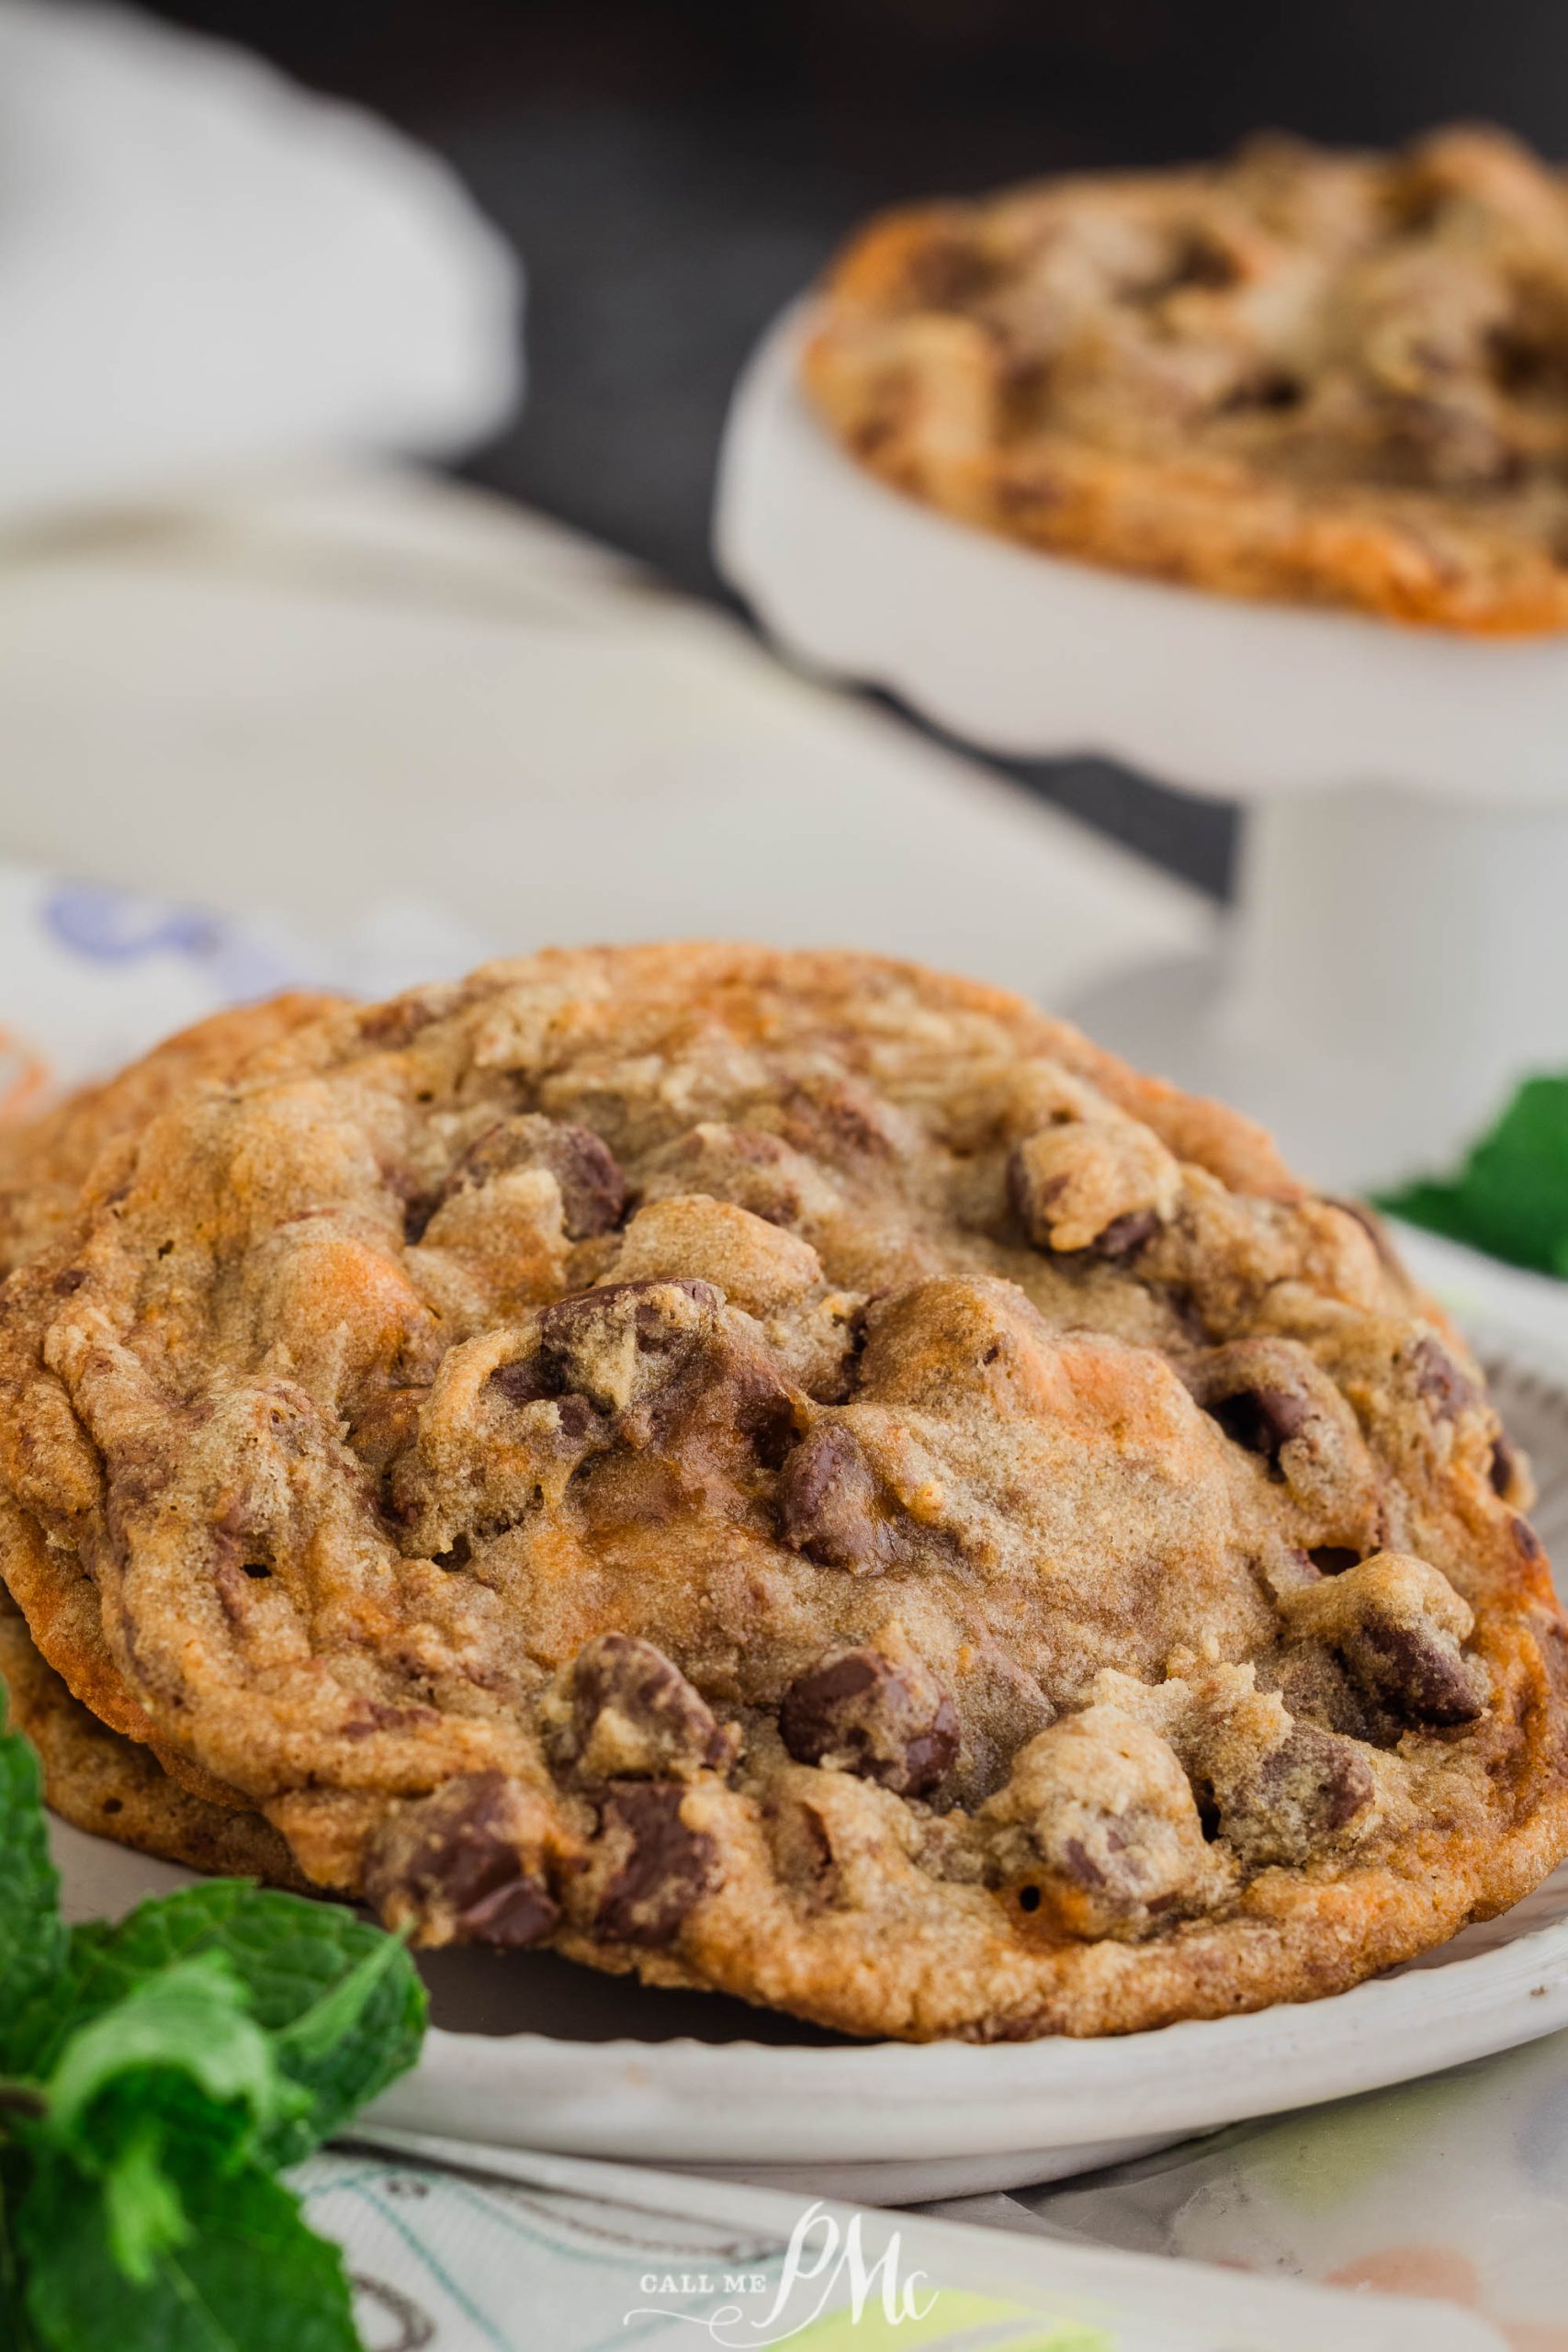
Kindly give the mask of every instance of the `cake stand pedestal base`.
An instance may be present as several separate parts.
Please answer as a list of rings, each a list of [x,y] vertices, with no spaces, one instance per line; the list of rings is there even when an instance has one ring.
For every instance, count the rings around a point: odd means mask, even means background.
[[[1454,803],[1394,788],[1348,788],[1262,802],[1246,812],[1237,908],[1212,956],[1145,965],[1094,989],[1065,1009],[1102,1043],[1184,1086],[1227,1099],[1273,1128],[1287,1157],[1319,1182],[1356,1189],[1445,1165],[1498,1111],[1514,1081],[1532,1069],[1568,1067],[1568,811]]]

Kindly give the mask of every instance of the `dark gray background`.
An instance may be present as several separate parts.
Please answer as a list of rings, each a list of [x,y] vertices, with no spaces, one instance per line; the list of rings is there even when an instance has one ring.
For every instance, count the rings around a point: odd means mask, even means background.
[[[162,13],[240,38],[316,85],[364,98],[442,151],[526,257],[531,282],[529,404],[516,426],[468,466],[472,477],[588,528],[699,594],[720,594],[706,545],[714,463],[728,393],[745,352],[772,312],[815,272],[846,230],[874,204],[1067,166],[1156,161],[1216,153],[1260,124],[1335,141],[1383,142],[1454,115],[1499,119],[1554,153],[1568,146],[1568,14],[1556,0],[1335,0],[1275,10],[1260,0],[798,0],[776,6],[708,0],[178,0]],[[1224,806],[1168,793],[1099,761],[1015,767],[1020,779],[1216,893],[1229,884],[1235,825]]]

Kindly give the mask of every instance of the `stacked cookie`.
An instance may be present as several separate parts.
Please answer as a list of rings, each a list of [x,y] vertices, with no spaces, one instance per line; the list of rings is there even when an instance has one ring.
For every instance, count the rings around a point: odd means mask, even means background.
[[[209,1024],[9,1145],[0,1169],[0,1566],[18,1616],[0,1622],[6,1678],[70,1817],[164,1853],[357,1894],[423,1941],[542,1946],[655,1983],[716,1987],[856,2033],[989,2038],[1115,2031],[1335,1991],[1517,1899],[1568,1851],[1568,1634],[1527,1518],[1528,1485],[1462,1346],[1359,1209],[1312,1196],[1245,1120],[1136,1076],[1067,1028],[995,991],[872,958],[694,945],[540,956],[369,1009],[296,1000]]]

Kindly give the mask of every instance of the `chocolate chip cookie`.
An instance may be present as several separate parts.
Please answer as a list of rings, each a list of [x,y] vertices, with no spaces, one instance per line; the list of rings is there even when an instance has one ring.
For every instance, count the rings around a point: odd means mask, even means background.
[[[105,1149],[139,1130],[153,1114],[183,1089],[205,1078],[229,1076],[340,1001],[303,989],[216,1013],[173,1035],[113,1078],[84,1087],[34,1118],[0,1124],[0,1275],[23,1260],[68,1216],[94,1163]]]
[[[700,945],[549,954],[300,1027],[244,1074],[181,1091],[87,1180],[73,1216],[0,1290],[0,1565],[56,1663],[96,1644],[98,1713],[130,1710],[170,1765],[265,1814],[313,1881],[358,1891],[422,1941],[536,1946],[663,1984],[716,1987],[862,2035],[1000,2037],[1117,2031],[1333,1992],[1514,1901],[1568,1851],[1568,1648],[1525,1483],[1468,1353],[1363,1212],[1306,1192],[1246,1120],[1135,1074],[1017,999],[872,957]]]
[[[855,238],[830,275],[804,366],[809,393],[846,449],[891,485],[977,524],[1054,552],[1236,595],[1352,607],[1396,619],[1498,633],[1568,627],[1568,189],[1561,175],[1497,130],[1438,131],[1393,156],[1330,153],[1278,137],[1256,141],[1220,166],[1066,179],[885,215]]]

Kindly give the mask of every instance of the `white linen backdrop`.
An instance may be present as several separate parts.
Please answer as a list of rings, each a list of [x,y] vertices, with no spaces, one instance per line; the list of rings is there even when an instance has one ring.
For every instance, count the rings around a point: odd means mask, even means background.
[[[0,0],[0,308],[6,352],[0,380],[0,528],[88,507],[136,503],[321,456],[452,453],[496,428],[520,399],[522,275],[511,253],[441,162],[361,111],[310,96],[245,52],[119,9],[51,0]]]

